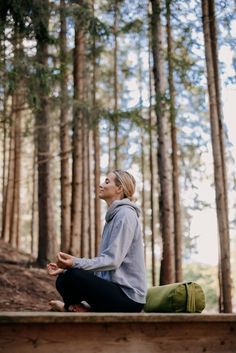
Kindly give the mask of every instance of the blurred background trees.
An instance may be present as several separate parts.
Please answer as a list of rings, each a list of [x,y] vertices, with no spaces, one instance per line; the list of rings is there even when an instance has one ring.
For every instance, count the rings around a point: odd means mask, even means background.
[[[232,312],[233,281],[235,249],[235,161],[230,129],[224,119],[224,89],[235,83],[235,3],[230,0],[226,2],[204,0],[187,3],[179,0],[138,0],[131,2],[123,0],[83,0],[25,1],[6,0],[0,2],[0,72],[1,196],[1,238],[15,247],[32,254],[40,267],[54,259],[58,249],[82,257],[97,256],[105,208],[96,195],[100,180],[113,168],[129,169],[137,178],[137,199],[143,211],[142,222],[149,286],[186,280],[196,280],[203,285],[207,295],[208,310]],[[209,232],[218,233],[219,249],[219,265],[196,262],[193,257],[198,250],[199,236],[192,226],[197,213],[206,214],[210,210],[212,216],[204,223],[207,248]],[[211,223],[218,221],[218,232]]]

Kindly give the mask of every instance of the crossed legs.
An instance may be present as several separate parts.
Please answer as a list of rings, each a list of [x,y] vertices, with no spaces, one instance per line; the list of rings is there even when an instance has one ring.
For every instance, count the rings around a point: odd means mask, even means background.
[[[126,296],[126,295],[118,285],[103,279],[93,274],[93,272],[75,268],[66,271],[58,276],[56,282],[56,287],[63,299],[64,303],[64,307],[61,307],[62,310],[77,311],[88,311],[86,310],[71,310],[71,306],[74,307],[84,301],[88,303],[91,308],[91,311],[100,312],[139,312],[143,309],[143,304],[135,302]]]

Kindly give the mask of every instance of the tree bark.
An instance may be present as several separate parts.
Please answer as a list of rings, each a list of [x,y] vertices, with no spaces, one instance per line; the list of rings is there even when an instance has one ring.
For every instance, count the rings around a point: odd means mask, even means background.
[[[13,196],[11,214],[10,239],[10,244],[18,249],[20,240],[19,238],[20,216],[20,189],[21,167],[21,132],[22,118],[23,100],[22,91],[21,93],[18,86],[16,89],[14,95],[14,121],[14,165]],[[22,80],[19,81],[22,82]]]
[[[50,134],[49,130],[50,122],[47,74],[48,60],[48,49],[47,38],[42,36],[42,29],[47,32],[49,20],[49,4],[48,0],[41,1],[39,11],[37,15],[41,17],[41,26],[37,27],[36,28],[37,51],[36,56],[38,65],[37,70],[37,89],[39,106],[36,112],[37,150],[38,172],[38,204],[39,226],[39,239],[38,256],[37,261],[39,265],[44,267],[49,261],[55,260],[55,256],[58,249],[57,248],[56,235],[54,225],[54,214],[52,204],[52,199],[53,193],[51,176],[50,155]]]
[[[161,22],[161,2],[158,0],[151,0],[152,6],[151,27],[152,25],[152,46],[153,48],[154,76],[156,99],[157,133],[158,133],[158,166],[160,186],[160,225],[162,237],[162,242],[163,250],[161,263],[160,284],[174,283],[175,279],[174,243],[173,203],[172,194],[172,176],[170,156],[169,152],[170,146],[170,142],[169,121],[164,109],[164,105],[165,87],[163,69],[163,62],[164,58],[163,53]]]
[[[12,89],[12,100],[11,104],[12,108],[10,134],[10,146],[8,170],[8,183],[7,185],[4,203],[5,209],[3,215],[3,225],[4,239],[10,243],[14,247],[18,247],[19,241],[20,199],[20,190],[21,148],[21,126],[23,103],[23,95],[24,87],[22,82],[23,80],[20,67],[21,63],[22,41],[19,35],[19,31],[17,26],[15,24],[13,36],[13,46],[14,52],[13,65],[15,73],[15,77]],[[21,82],[21,88],[19,82]]]
[[[146,253],[147,255],[147,247],[146,226],[146,201],[145,182],[146,178],[145,171],[145,141],[144,130],[141,126],[140,130],[141,140],[141,163],[142,185],[142,227],[144,246],[145,260],[147,263]],[[142,76],[142,65],[141,50],[141,46],[139,42],[137,47],[138,53],[138,71],[139,93],[139,111],[141,117],[143,113],[143,105]]]
[[[113,149],[114,151],[114,147],[113,143],[114,139],[113,132],[112,124],[109,120],[108,125],[108,162],[107,175],[110,172],[115,168],[113,154],[114,156]]]
[[[90,175],[88,174],[89,154],[89,129],[87,121],[85,120],[85,116],[83,116],[83,126],[82,130],[83,132],[83,136],[82,145],[83,143],[82,152],[82,162],[83,160],[82,168],[83,172],[82,177],[82,229],[81,234],[82,232],[81,243],[81,257],[89,257],[89,201],[89,181]]]
[[[6,190],[7,168],[7,126],[8,128],[7,119],[7,85],[6,64],[6,53],[5,40],[5,36],[3,33],[3,37],[1,40],[1,46],[0,51],[1,49],[1,55],[2,75],[1,80],[2,78],[3,92],[3,121],[2,119],[3,129],[2,150],[3,151],[2,170],[2,210],[1,237],[5,236],[4,235],[4,228],[5,216],[4,218],[5,210],[5,200]]]
[[[22,39],[17,26],[15,26],[15,31],[13,40],[14,44],[14,67],[16,72],[16,76],[14,84],[14,89],[12,101],[13,120],[14,138],[14,149],[13,186],[13,194],[11,214],[11,218],[10,233],[9,237],[11,245],[15,247],[19,247],[19,243],[20,211],[20,189],[21,167],[21,133],[22,117],[22,113],[24,106],[24,79],[21,73],[22,69],[21,68],[22,50],[23,52],[22,43]]]
[[[82,188],[83,166],[82,159],[83,147],[83,137],[82,133],[83,117],[83,113],[82,104],[84,96],[84,62],[85,40],[83,31],[80,24],[79,19],[77,19],[75,23],[75,37],[74,60],[74,100],[73,123],[73,137],[72,146],[73,150],[72,159],[72,193],[71,216],[71,228],[70,251],[73,255],[79,256],[81,255],[82,233],[81,235],[82,227]]]
[[[179,282],[183,281],[182,260],[182,220],[180,200],[179,181],[178,149],[177,137],[176,120],[175,95],[175,91],[173,75],[173,46],[172,39],[171,16],[171,0],[166,0],[166,13],[167,21],[166,25],[167,39],[168,50],[167,48],[168,70],[169,93],[170,111],[171,134],[172,150],[172,173],[173,195],[173,201],[174,223],[175,255],[175,281]]]
[[[151,216],[151,252],[152,282],[153,287],[157,284],[156,261],[155,253],[156,247],[155,248],[157,237],[157,215],[158,211],[157,208],[157,204],[155,200],[156,188],[156,182],[155,182],[157,174],[157,164],[155,159],[154,142],[154,135],[156,124],[153,114],[152,103],[152,85],[151,62],[151,47],[149,42],[149,111],[148,109],[149,119],[148,123],[149,125],[149,153],[150,175],[150,194]]]
[[[2,143],[3,147],[3,158],[2,177],[2,214],[1,233],[1,238],[4,238],[5,217],[5,213],[6,195],[6,187],[7,181],[6,183],[7,177],[6,178],[7,168],[7,127],[5,110],[4,108],[4,112],[3,131],[3,139]],[[5,101],[5,96],[4,99]]]
[[[142,228],[144,245],[145,255],[145,259],[146,261],[147,246],[146,227],[146,206],[145,180],[146,180],[145,175],[145,154],[144,150],[145,146],[144,139],[144,134],[142,130],[141,131],[141,163],[142,181],[142,224]]]
[[[71,207],[71,196],[70,173],[69,171],[70,143],[68,128],[69,121],[68,114],[68,91],[67,84],[68,80],[67,57],[67,40],[66,35],[67,29],[65,11],[65,0],[60,0],[60,20],[61,24],[60,39],[60,55],[61,73],[60,77],[61,95],[61,103],[60,126],[60,139],[61,161],[61,251],[68,253],[70,249],[70,236],[71,226],[70,222],[71,212],[70,205]]]
[[[95,156],[94,143],[93,136],[94,130],[90,128],[88,136],[89,151],[88,162],[88,172],[89,178],[88,193],[89,201],[88,199],[89,205],[88,203],[89,215],[89,252],[88,256],[91,258],[96,256],[95,253],[95,199],[96,195],[95,188]]]
[[[37,251],[37,247],[36,243],[38,236],[37,227],[38,229],[37,220],[37,211],[38,213],[37,206],[37,179],[36,175],[37,169],[37,147],[36,149],[37,143],[36,145],[35,130],[34,132],[32,141],[33,147],[34,145],[33,155],[33,159],[32,168],[33,172],[32,177],[32,197],[31,218],[31,252],[32,256],[36,256]]]
[[[211,44],[213,63],[214,67],[215,81],[215,86],[217,101],[217,110],[219,118],[220,139],[221,149],[221,157],[223,161],[224,159],[225,153],[224,136],[225,136],[223,124],[223,117],[221,99],[220,81],[219,70],[218,50],[217,45],[217,35],[216,22],[215,20],[211,20],[209,24],[212,39]],[[223,169],[222,170],[224,182],[225,196],[224,198],[225,202],[225,210],[227,213],[227,220],[228,218],[228,204],[227,183],[227,179],[226,166],[224,162],[223,164]],[[215,19],[215,3],[214,1],[210,1],[208,2],[209,6],[209,12],[211,17]],[[229,223],[228,226],[229,228]]]
[[[96,51],[96,39],[94,34],[93,39],[93,44],[92,48],[93,54],[93,61],[92,65],[93,69],[92,76],[92,109],[93,113],[92,117],[93,131],[93,138],[94,160],[94,193],[95,191],[94,200],[94,215],[95,219],[94,221],[95,229],[95,233],[94,238],[95,236],[94,252],[93,256],[97,256],[98,254],[100,244],[101,232],[101,210],[100,199],[98,198],[98,194],[100,182],[100,150],[99,127],[99,118],[97,112],[98,111],[97,106],[96,92],[97,88],[97,74]],[[95,13],[94,4],[94,0],[93,1],[93,16]]]
[[[118,56],[118,40],[117,36],[118,30],[118,0],[115,0],[114,9],[114,130],[115,150],[115,159],[114,163],[115,165],[115,169],[119,169],[119,127],[118,108],[118,62],[117,64]]]
[[[223,307],[223,311],[228,313],[232,312],[232,301],[231,294],[232,288],[231,277],[230,254],[230,244],[228,218],[227,191],[227,186],[225,170],[224,148],[223,147],[224,142],[223,139],[220,103],[220,95],[218,83],[218,70],[217,57],[213,56],[216,54],[217,42],[216,31],[212,31],[212,26],[215,26],[214,1],[202,0],[202,15],[205,49],[205,53],[207,73],[210,115],[212,147],[214,164],[214,173],[216,198],[217,216],[220,247],[221,268],[219,272],[221,276],[222,290],[223,300],[222,298]]]
[[[15,132],[13,118],[13,113],[11,117],[10,127],[9,142],[8,165],[7,178],[5,188],[5,192],[3,196],[3,212],[2,219],[3,217],[2,230],[2,237],[5,242],[10,242],[10,234],[12,210],[13,204],[14,182],[14,145],[15,135],[14,137]],[[12,107],[14,104],[14,94],[12,97]]]
[[[99,127],[97,123],[96,124],[93,137],[94,142],[95,160],[95,195],[94,199],[95,205],[94,204],[95,214],[95,255],[98,255],[99,247],[100,247],[101,231],[101,209],[100,200],[98,197],[98,193],[100,182],[100,148],[99,131]]]

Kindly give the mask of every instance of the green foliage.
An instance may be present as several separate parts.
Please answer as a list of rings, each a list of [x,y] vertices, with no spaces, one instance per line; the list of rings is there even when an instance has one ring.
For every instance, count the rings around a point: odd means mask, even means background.
[[[131,110],[123,111],[124,110],[119,110],[116,112],[112,112],[108,110],[104,110],[103,113],[103,117],[108,120],[114,125],[118,122],[117,121],[121,122],[122,120],[129,121],[135,124],[135,126],[143,126],[143,128],[146,124],[146,121],[143,119],[142,114],[141,114],[139,109],[129,109]]]
[[[143,21],[142,21],[139,19],[134,19],[134,20],[127,23],[122,27],[121,32],[126,33],[131,33],[129,32],[135,33],[137,34],[142,32],[143,30]]]
[[[2,32],[5,27],[7,22],[7,17],[9,14],[13,17],[14,25],[18,28],[20,32],[25,32],[27,23],[27,18],[29,15],[31,5],[31,1],[27,0],[6,0],[0,2],[0,28]]]
[[[39,43],[43,41],[48,42],[49,42],[49,39],[48,24],[50,12],[46,1],[42,0],[44,1],[34,1],[33,4],[31,11],[31,16],[35,35],[36,39]]]
[[[107,38],[109,36],[110,32],[108,26],[103,22],[96,17],[92,16],[91,15],[88,19],[87,24],[87,28],[89,33],[96,38],[100,38],[103,37]]]
[[[34,31],[35,38],[39,41],[43,40],[49,42],[48,24],[49,18],[49,9],[47,0],[43,0],[39,1],[35,0],[34,1],[26,0],[9,0],[5,1],[1,1],[0,6],[0,14],[1,12],[0,21],[0,34],[3,33],[4,29],[12,25],[11,17],[13,21],[13,26],[17,28],[19,32],[23,34],[27,37],[32,38],[32,34]]]
[[[109,36],[110,31],[108,26],[97,17],[93,15],[93,13],[91,7],[84,3],[79,4],[75,1],[71,1],[72,3],[73,4],[65,9],[65,13],[67,16],[71,16],[74,20],[74,21],[79,23],[81,29],[83,29],[88,33],[93,36],[97,38],[105,37],[105,38]]]

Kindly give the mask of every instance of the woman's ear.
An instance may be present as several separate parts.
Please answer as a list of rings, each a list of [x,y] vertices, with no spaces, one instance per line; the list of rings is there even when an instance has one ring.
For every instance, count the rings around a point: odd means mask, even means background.
[[[124,186],[120,185],[118,186],[117,187],[117,193],[119,194],[124,193],[123,187]]]

